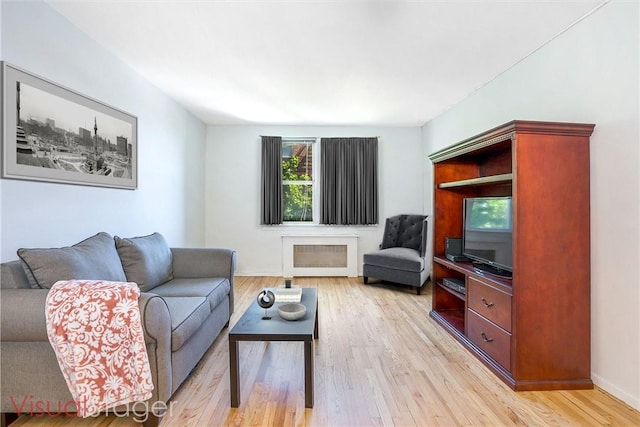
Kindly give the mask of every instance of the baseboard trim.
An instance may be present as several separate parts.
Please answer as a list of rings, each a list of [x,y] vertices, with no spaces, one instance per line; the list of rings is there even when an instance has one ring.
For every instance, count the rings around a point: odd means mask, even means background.
[[[591,374],[594,384],[603,390],[627,404],[633,408],[640,411],[640,396],[634,396],[625,391],[621,389],[617,386],[606,380],[602,377],[592,372]]]

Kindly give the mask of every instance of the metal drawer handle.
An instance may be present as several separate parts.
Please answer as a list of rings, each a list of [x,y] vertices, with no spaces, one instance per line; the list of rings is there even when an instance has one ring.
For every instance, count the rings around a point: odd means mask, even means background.
[[[495,339],[491,338],[488,338],[484,332],[481,332],[481,336],[484,341],[488,343],[493,341]]]
[[[494,304],[492,301],[491,303],[487,302],[487,301],[483,296],[481,299],[483,303],[483,305],[487,308],[494,306]]]

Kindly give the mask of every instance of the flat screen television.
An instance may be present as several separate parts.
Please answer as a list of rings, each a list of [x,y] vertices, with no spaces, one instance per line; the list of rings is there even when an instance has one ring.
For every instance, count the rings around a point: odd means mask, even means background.
[[[474,267],[479,271],[511,278],[513,268],[512,259],[513,207],[511,197],[478,197],[476,198],[465,198],[463,202],[463,254],[474,261]]]

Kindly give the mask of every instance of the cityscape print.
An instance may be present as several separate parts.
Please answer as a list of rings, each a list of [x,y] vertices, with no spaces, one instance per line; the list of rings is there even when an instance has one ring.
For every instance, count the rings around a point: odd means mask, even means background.
[[[16,135],[16,163],[21,165],[62,170],[62,171],[96,175],[124,179],[133,179],[132,165],[133,155],[132,137],[134,131],[131,123],[114,117],[28,85],[20,81],[16,81],[17,130]]]

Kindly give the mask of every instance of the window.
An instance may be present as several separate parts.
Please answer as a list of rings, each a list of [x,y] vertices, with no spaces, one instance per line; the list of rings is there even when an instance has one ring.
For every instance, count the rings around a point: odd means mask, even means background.
[[[261,136],[261,154],[260,225],[276,225],[284,223],[305,223],[335,225],[366,225],[378,223],[378,179],[377,175],[378,163],[378,138],[351,137],[347,138],[322,138],[316,145],[316,138],[301,138],[273,136]]]
[[[314,186],[315,182],[314,175],[314,158],[313,154],[315,139],[283,138],[282,145],[282,172],[283,206],[283,222],[301,222],[312,223],[314,219]]]

